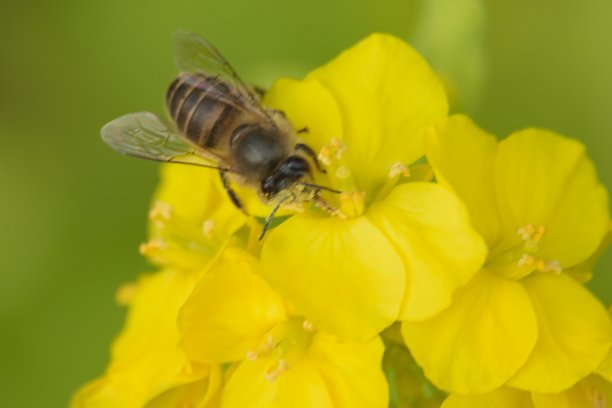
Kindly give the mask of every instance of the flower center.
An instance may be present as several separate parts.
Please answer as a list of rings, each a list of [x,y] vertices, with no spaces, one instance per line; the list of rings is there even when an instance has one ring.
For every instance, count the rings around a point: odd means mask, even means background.
[[[347,148],[339,138],[332,138],[329,145],[322,148],[318,156],[318,160],[326,169],[330,188],[342,191],[340,195],[339,206],[341,212],[348,217],[356,217],[364,213],[365,207],[365,192],[357,190],[355,181],[349,168],[344,159],[344,154]]]
[[[540,272],[548,272],[561,273],[562,268],[559,262],[555,260],[547,260],[537,257],[540,242],[546,232],[546,227],[541,225],[528,224],[518,229],[516,233],[501,241],[491,252],[485,266],[489,269],[506,278],[511,279],[520,279],[530,274],[535,271]]]
[[[265,335],[260,343],[246,354],[247,359],[253,361],[264,358],[271,362],[265,374],[266,379],[271,382],[276,381],[279,375],[283,374],[298,362],[302,358],[309,348],[312,340],[315,334],[315,328],[311,322],[302,318],[293,317],[275,326]]]
[[[204,221],[201,227],[177,215],[170,204],[162,202],[155,202],[149,214],[155,237],[140,245],[140,253],[155,262],[162,265],[173,265],[185,267],[189,269],[200,267],[214,255],[217,245],[214,240],[215,232],[215,223],[211,220]]]

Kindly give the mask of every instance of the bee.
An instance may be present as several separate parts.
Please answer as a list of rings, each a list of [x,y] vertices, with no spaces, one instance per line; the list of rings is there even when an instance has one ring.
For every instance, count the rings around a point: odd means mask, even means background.
[[[340,192],[314,183],[313,170],[323,171],[312,148],[300,141],[298,134],[282,112],[264,107],[261,103],[259,94],[244,84],[230,64],[211,44],[193,33],[178,30],[173,37],[175,61],[181,72],[171,84],[166,92],[166,105],[173,124],[167,124],[151,112],[143,112],[127,114],[105,125],[101,131],[102,139],[115,150],[124,154],[157,161],[189,164],[216,169],[231,201],[238,209],[248,215],[240,199],[232,187],[232,181],[256,189],[261,200],[274,206],[264,225],[260,238],[262,239],[279,207],[310,202],[335,215],[338,211],[321,197],[320,191]]]

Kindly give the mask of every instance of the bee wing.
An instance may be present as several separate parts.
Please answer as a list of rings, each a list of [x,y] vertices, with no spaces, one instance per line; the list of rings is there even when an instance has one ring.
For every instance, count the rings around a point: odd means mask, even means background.
[[[184,163],[206,167],[218,168],[219,158],[213,154],[198,148],[188,142],[152,113],[148,112],[139,112],[122,116],[106,124],[101,131],[101,137],[113,149],[123,154],[156,161]]]
[[[226,82],[232,85],[238,94],[233,95],[244,108],[267,117],[267,115],[263,109],[259,108],[259,96],[248,86],[242,81],[232,66],[221,54],[214,46],[204,39],[193,33],[181,30],[177,30],[173,36],[173,44],[176,63],[180,71],[191,73],[196,73],[217,76]],[[219,95],[219,98],[223,99],[224,95]]]

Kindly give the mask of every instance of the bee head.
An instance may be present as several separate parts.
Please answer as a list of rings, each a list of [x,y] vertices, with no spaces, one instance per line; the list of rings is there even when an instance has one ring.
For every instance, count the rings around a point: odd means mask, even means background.
[[[287,189],[297,182],[311,175],[311,168],[306,159],[298,156],[290,156],[278,166],[276,170],[269,176],[264,179],[261,184],[261,192],[266,199],[270,199],[276,195],[281,191]]]

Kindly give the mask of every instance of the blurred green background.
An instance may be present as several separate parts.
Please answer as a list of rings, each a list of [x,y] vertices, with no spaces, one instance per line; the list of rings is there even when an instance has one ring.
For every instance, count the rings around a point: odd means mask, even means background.
[[[116,288],[149,268],[137,252],[138,244],[145,239],[146,213],[157,178],[157,164],[118,156],[98,139],[102,124],[124,113],[142,110],[162,111],[164,90],[175,74],[170,45],[172,32],[179,27],[196,31],[218,46],[247,81],[267,85],[277,76],[301,76],[374,30],[390,32],[413,42],[446,77],[457,105],[487,129],[501,136],[523,127],[540,125],[580,139],[586,144],[608,189],[612,188],[612,23],[612,3],[608,0],[579,1],[561,0],[526,0],[481,2],[475,0],[283,1],[277,0],[247,1],[91,1],[63,0],[51,2],[33,1],[5,2],[0,17],[0,187],[0,255],[0,407],[63,407],[76,387],[104,372],[111,340],[121,327],[124,311],[113,302]],[[606,304],[612,303],[612,257],[609,252],[598,266],[590,286]]]

